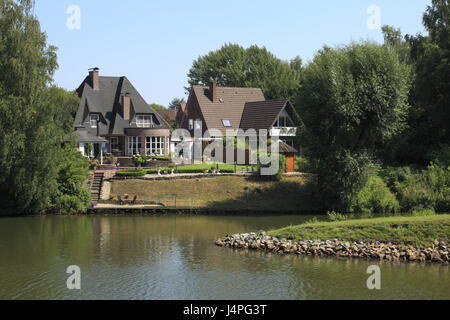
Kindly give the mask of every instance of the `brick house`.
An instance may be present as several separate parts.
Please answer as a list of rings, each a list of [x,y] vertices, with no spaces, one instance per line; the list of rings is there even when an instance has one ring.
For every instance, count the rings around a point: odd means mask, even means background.
[[[158,155],[169,155],[170,127],[166,121],[156,112],[147,103],[126,77],[113,77],[99,76],[99,68],[89,69],[89,74],[83,81],[76,91],[81,99],[74,123],[75,134],[79,139],[79,150],[84,153],[86,143],[93,145],[91,156],[98,157],[103,154],[111,154],[119,156],[132,156],[137,154]]]

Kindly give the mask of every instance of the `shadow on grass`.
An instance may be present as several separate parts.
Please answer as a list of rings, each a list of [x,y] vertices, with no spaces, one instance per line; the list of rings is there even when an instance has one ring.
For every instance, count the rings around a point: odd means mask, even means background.
[[[207,209],[224,209],[240,211],[256,211],[285,214],[323,214],[324,212],[316,196],[317,192],[317,188],[314,182],[307,180],[303,183],[296,181],[289,181],[289,179],[283,179],[282,181],[274,182],[263,181],[256,177],[249,177],[245,179],[249,182],[260,182],[262,187],[245,187],[242,195],[236,198],[227,200],[210,202]]]

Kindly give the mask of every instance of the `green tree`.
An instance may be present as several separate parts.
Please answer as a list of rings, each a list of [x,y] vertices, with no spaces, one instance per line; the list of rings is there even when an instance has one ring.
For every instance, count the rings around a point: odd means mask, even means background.
[[[52,77],[57,67],[55,47],[47,45],[45,33],[40,30],[39,22],[33,14],[34,0],[0,0],[0,198],[0,213],[5,214],[14,214],[37,213],[51,207],[51,203],[60,192],[58,183],[59,165],[62,160],[60,156],[62,142],[71,130],[74,110],[78,104],[78,98],[73,94],[59,88],[51,87]],[[86,192],[82,192],[84,197]]]
[[[154,103],[153,103],[149,105],[152,109],[156,111],[159,110],[166,110],[166,107],[162,106],[162,105]]]
[[[419,35],[415,36],[408,36],[411,48],[411,58],[416,76],[410,98],[412,107],[409,118],[410,129],[407,133],[402,151],[403,161],[426,165],[432,160],[432,155],[438,150],[450,146],[450,55],[449,35],[450,31],[450,8],[447,0],[433,0],[432,5],[427,8],[423,18],[424,25],[430,36]]]
[[[184,98],[174,98],[169,104],[168,109],[177,109],[181,108],[181,105],[187,102],[185,100]]]
[[[266,99],[287,98],[294,100],[299,87],[301,66],[301,59],[297,57],[291,63],[280,60],[264,47],[252,46],[246,49],[236,44],[226,44],[221,49],[214,51],[195,60],[188,74],[189,82],[189,86],[196,85],[209,85],[212,80],[216,80],[219,86],[240,87],[254,87],[262,89]],[[191,90],[188,86],[187,90]]]
[[[302,79],[302,87],[299,93],[298,108],[304,124],[303,136],[307,153],[317,164],[318,182],[323,202],[329,210],[350,210],[355,197],[367,182],[369,169],[371,165],[374,152],[387,141],[404,130],[407,113],[409,107],[407,101],[410,84],[408,67],[399,61],[397,52],[389,47],[369,42],[362,42],[335,49],[326,47],[319,52],[311,63],[305,67]]]

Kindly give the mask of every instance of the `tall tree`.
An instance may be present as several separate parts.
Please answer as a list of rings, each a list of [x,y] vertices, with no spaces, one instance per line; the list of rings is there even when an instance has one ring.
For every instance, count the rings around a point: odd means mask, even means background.
[[[32,13],[34,1],[28,0],[0,0],[0,187],[0,212],[5,213],[34,213],[42,210],[48,206],[51,199],[57,191],[57,185],[56,176],[58,171],[56,161],[59,149],[65,133],[63,128],[64,124],[59,127],[55,121],[55,109],[51,105],[48,86],[51,82],[53,73],[57,67],[55,47],[47,45],[45,33],[41,32],[39,22]]]
[[[408,108],[407,98],[410,85],[408,67],[401,63],[395,50],[369,42],[363,42],[336,49],[326,47],[319,52],[311,63],[304,70],[303,79],[298,101],[298,108],[305,126],[305,135],[306,151],[318,164],[319,186],[323,202],[328,209],[343,210],[350,210],[355,195],[367,182],[367,169],[377,148],[404,129]]]
[[[439,154],[441,149],[450,150],[450,50],[449,38],[450,28],[450,11],[448,0],[433,0],[432,5],[428,7],[423,17],[423,24],[430,35],[406,35],[403,40],[398,30],[394,33],[392,28],[384,28],[386,43],[390,44],[395,48],[401,57],[406,57],[405,61],[411,65],[414,76],[414,81],[409,99],[411,107],[408,120],[408,128],[399,140],[392,142],[386,155],[392,155],[391,161],[401,164],[409,164],[426,165]]]
[[[262,89],[266,99],[287,98],[294,100],[298,90],[300,81],[301,59],[297,57],[290,63],[279,59],[264,47],[252,46],[246,49],[236,44],[226,44],[221,49],[214,51],[195,60],[188,74],[189,81],[189,85],[209,85],[212,80],[216,80],[218,85],[222,86],[239,87],[256,87]]]

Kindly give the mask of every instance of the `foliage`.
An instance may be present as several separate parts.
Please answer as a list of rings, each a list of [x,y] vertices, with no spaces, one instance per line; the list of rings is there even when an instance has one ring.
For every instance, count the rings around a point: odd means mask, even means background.
[[[262,168],[268,168],[272,166],[272,163],[266,160],[271,158],[271,154],[268,154],[265,161],[261,161],[261,157],[262,156],[258,155],[258,166],[257,164],[258,169],[259,179],[265,181],[280,181],[283,175],[286,171],[286,158],[283,154],[278,154],[279,163],[279,167],[277,173],[273,175],[263,175],[261,169]],[[262,162],[267,162],[269,163],[264,163]]]
[[[183,98],[174,98],[169,104],[168,109],[180,109],[182,104],[186,103],[185,99]]]
[[[412,216],[419,217],[428,216],[432,216],[436,215],[436,212],[432,209],[426,209],[422,210],[413,210],[412,212]]]
[[[76,196],[66,195],[62,195],[56,199],[55,203],[53,208],[56,213],[65,214],[76,214],[81,213],[86,211],[86,207],[80,199],[80,198]]]
[[[149,105],[152,109],[156,111],[161,110],[167,110],[165,109],[167,108],[162,105],[154,103],[153,103]]]
[[[398,134],[404,129],[408,109],[407,98],[410,86],[409,81],[409,68],[401,63],[396,52],[388,47],[369,42],[364,42],[333,49],[326,47],[319,52],[311,63],[304,69],[297,107],[305,126],[304,137],[306,154],[317,163],[318,182],[323,202],[328,210],[348,211],[354,198],[366,184],[373,154],[379,146]]]
[[[400,55],[406,55],[414,74],[414,82],[409,98],[411,107],[408,117],[408,128],[399,140],[392,141],[385,154],[393,156],[388,159],[391,163],[425,165],[431,161],[435,160],[435,153],[439,151],[443,145],[450,145],[450,114],[447,109],[450,99],[450,47],[449,43],[450,25],[450,8],[447,0],[432,0],[432,4],[427,9],[423,17],[423,24],[430,35],[407,35],[400,41],[401,45],[395,48]]]
[[[380,177],[370,177],[366,185],[358,194],[352,207],[352,212],[365,213],[394,213],[399,212],[400,207],[399,203],[395,197],[387,186]]]
[[[438,212],[450,212],[450,167],[443,167],[436,163],[432,163],[424,170],[419,171],[407,167],[397,168],[387,168],[383,174],[384,179],[389,187],[396,196],[399,201],[402,212],[411,212],[415,210],[432,209]]]
[[[224,44],[221,49],[209,53],[195,60],[188,74],[189,82],[189,88],[185,89],[190,91],[190,86],[195,85],[209,85],[212,80],[216,80],[219,86],[261,88],[264,94],[266,99],[287,98],[294,99],[298,92],[301,67],[301,59],[297,57],[290,63],[280,60],[271,53],[264,47],[252,46],[246,49],[236,44]]]
[[[327,212],[327,216],[329,221],[333,222],[340,221],[344,221],[349,219],[348,215],[346,215],[334,212],[334,211],[330,212]]]
[[[64,101],[56,106],[53,99],[46,99],[53,90],[47,88],[57,67],[55,47],[47,45],[45,32],[41,32],[39,23],[33,14],[33,3],[29,0],[14,1],[10,0],[0,0],[0,7],[0,161],[0,212],[5,213],[33,213],[40,212],[48,206],[52,197],[57,193],[57,162],[55,162],[62,141],[65,137],[63,121],[61,121]]]
[[[142,169],[127,169],[125,170],[121,170],[117,172],[116,171],[116,176],[121,177],[141,177],[146,175],[147,173],[147,171]]]
[[[314,165],[312,164],[310,160],[305,157],[301,156],[296,156],[294,162],[295,160],[295,172],[310,173],[314,173],[315,171]]]

